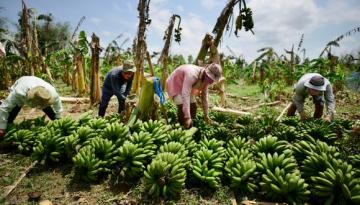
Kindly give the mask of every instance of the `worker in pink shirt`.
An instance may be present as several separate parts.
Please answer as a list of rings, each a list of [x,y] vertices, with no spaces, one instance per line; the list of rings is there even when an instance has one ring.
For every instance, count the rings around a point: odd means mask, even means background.
[[[211,121],[208,116],[208,86],[214,82],[218,82],[222,75],[222,69],[220,65],[215,63],[202,67],[188,64],[177,67],[171,74],[168,78],[166,82],[166,87],[168,95],[174,101],[178,108],[178,118],[179,122],[187,128],[192,127],[192,119],[194,119],[196,115],[196,109],[197,109],[195,96],[201,95],[202,106],[203,108],[205,120],[209,123]]]

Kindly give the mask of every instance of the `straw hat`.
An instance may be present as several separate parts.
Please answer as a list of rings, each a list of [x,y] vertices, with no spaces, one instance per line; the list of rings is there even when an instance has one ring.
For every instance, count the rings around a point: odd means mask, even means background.
[[[208,65],[205,70],[206,75],[211,78],[214,82],[218,82],[222,76],[222,69],[220,65],[215,63],[211,63],[213,64]]]
[[[314,76],[309,80],[311,81],[305,82],[304,86],[312,89],[320,91],[324,91],[326,90],[325,81],[324,77],[323,77],[319,75],[315,76]]]
[[[27,93],[27,97],[29,101],[31,101],[34,106],[39,107],[45,107],[50,105],[53,103],[53,99],[50,92],[48,90],[41,86],[36,86],[38,87],[31,88]]]
[[[133,61],[129,60],[125,60],[122,66],[124,72],[132,72],[134,73],[136,71]]]

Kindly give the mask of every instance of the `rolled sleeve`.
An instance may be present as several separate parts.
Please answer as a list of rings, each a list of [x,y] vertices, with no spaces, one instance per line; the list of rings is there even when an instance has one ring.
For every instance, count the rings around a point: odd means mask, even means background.
[[[202,92],[202,103],[204,114],[204,116],[208,116],[208,86],[210,85],[206,84],[203,89]]]
[[[55,98],[55,101],[53,107],[54,105],[55,118],[59,119],[60,117],[61,119],[61,114],[63,111],[63,109],[61,101],[59,96],[58,94]]]
[[[182,108],[184,115],[185,118],[191,118],[190,111],[190,98],[192,87],[192,85],[196,82],[196,78],[195,80],[189,76],[185,75],[183,83],[182,92],[182,98],[183,106]]]
[[[6,129],[8,120],[9,114],[15,106],[19,105],[20,107],[20,100],[18,95],[16,92],[12,91],[2,104],[0,106],[0,129]]]
[[[325,97],[327,109],[327,115],[331,115],[332,116],[335,112],[335,99],[332,88],[331,84],[329,84],[326,89],[325,93]]]

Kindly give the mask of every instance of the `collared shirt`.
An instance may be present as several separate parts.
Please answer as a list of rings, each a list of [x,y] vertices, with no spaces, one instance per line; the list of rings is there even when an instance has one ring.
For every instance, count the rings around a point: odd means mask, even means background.
[[[37,77],[33,76],[23,76],[16,81],[14,85],[10,89],[10,94],[0,106],[0,129],[6,129],[7,125],[7,121],[9,114],[13,108],[17,106],[21,107],[25,105],[32,107],[36,107],[27,97],[27,92],[31,89],[38,86],[42,86],[43,87],[50,92],[51,95],[54,100],[53,107],[55,114],[55,118],[60,118],[62,110],[62,106],[60,98],[58,94],[53,86],[47,82]]]
[[[309,82],[312,77],[317,76],[321,76],[320,74],[316,73],[308,73],[304,75],[303,75],[294,87],[295,93],[294,98],[293,96],[293,101],[295,104],[299,113],[304,111],[304,101],[308,94],[306,89],[308,89],[303,85],[307,82]],[[325,100],[327,109],[327,115],[333,115],[335,112],[335,102],[334,95],[333,93],[331,84],[328,79],[324,78],[324,81],[326,89],[325,91],[321,91],[321,97],[325,96]]]
[[[183,104],[183,107],[182,107],[185,118],[191,118],[190,111],[190,95],[198,95],[201,93],[203,109],[205,115],[208,115],[208,84],[202,85],[201,81],[201,74],[204,69],[205,68],[194,65],[186,64],[187,65],[182,65],[176,68],[171,74],[168,78],[166,82],[166,87],[169,98],[173,98],[177,95],[181,95]]]
[[[104,81],[103,88],[103,92],[104,90],[104,89],[113,93],[120,100],[125,100],[127,95],[129,95],[132,86],[133,76],[128,80],[126,80],[122,77],[121,72],[123,72],[122,68],[120,67],[116,67],[109,71]]]

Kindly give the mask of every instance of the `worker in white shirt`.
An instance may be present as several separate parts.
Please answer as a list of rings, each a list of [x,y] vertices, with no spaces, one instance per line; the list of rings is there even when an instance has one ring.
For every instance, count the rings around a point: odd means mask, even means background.
[[[0,138],[6,134],[6,129],[7,125],[13,122],[23,106],[26,105],[30,107],[35,108],[42,109],[51,120],[57,119],[61,117],[62,107],[61,101],[59,96],[55,89],[52,85],[45,81],[37,77],[33,76],[23,76],[15,82],[15,83],[10,89],[10,94],[3,102],[0,106]]]
[[[324,104],[326,104],[327,112],[324,118],[325,121],[332,121],[335,111],[335,100],[331,84],[328,79],[325,78],[321,75],[317,73],[308,73],[303,75],[297,83],[294,88],[294,92],[293,101],[290,107],[289,107],[287,115],[290,116],[294,116],[297,110],[300,115],[301,119],[304,120],[307,118],[304,108],[304,102],[306,97],[310,95],[313,99],[315,107],[314,118],[320,118],[323,116]]]

